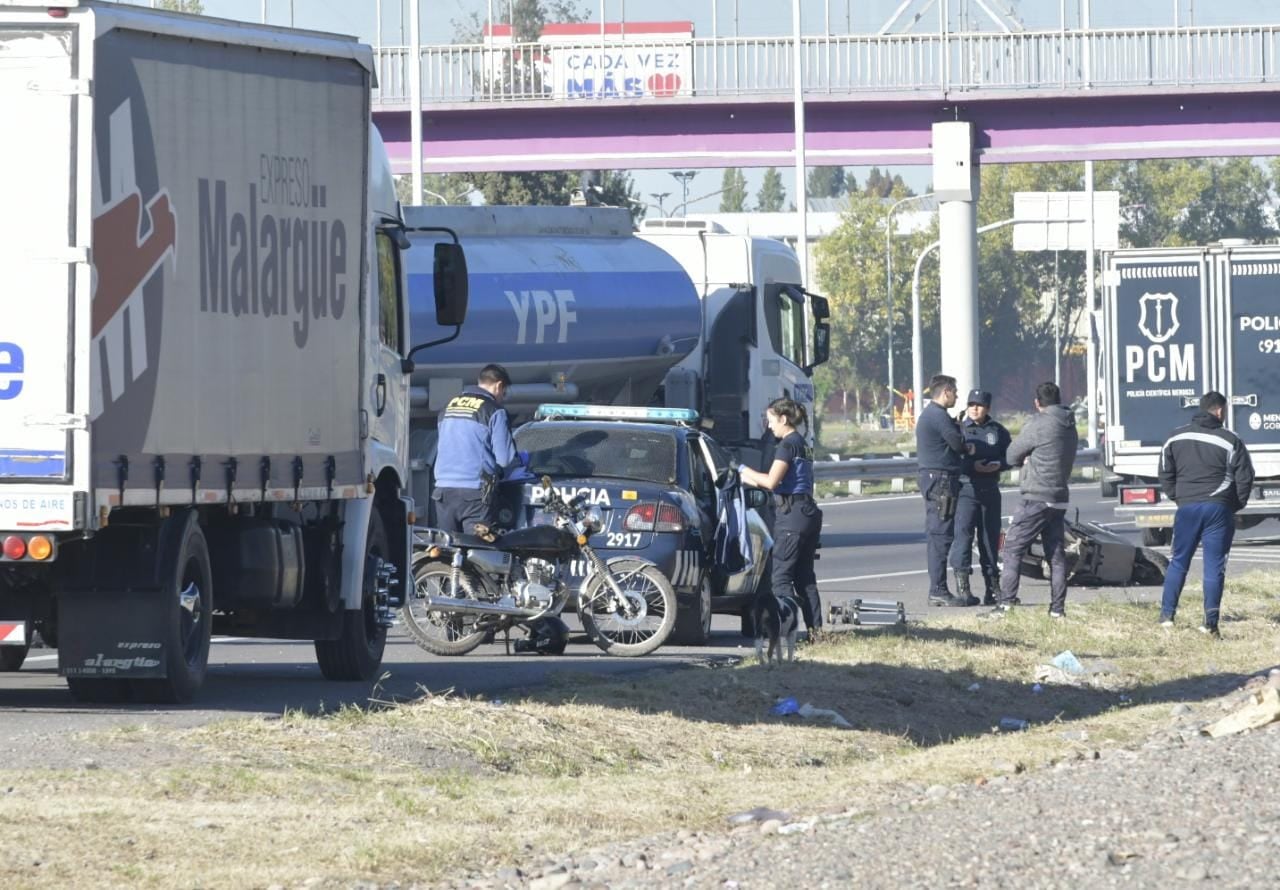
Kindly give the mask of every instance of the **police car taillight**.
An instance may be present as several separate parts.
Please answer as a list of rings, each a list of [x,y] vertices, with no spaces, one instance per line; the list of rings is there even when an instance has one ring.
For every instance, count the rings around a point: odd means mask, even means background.
[[[634,505],[627,513],[623,522],[624,530],[634,532],[657,532],[662,533],[681,532],[685,530],[684,516],[677,506],[664,503],[645,502]]]

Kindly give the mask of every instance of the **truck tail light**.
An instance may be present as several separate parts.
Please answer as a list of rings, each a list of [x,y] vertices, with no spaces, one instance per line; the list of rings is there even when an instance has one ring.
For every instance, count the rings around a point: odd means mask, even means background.
[[[26,553],[27,549],[26,543],[22,537],[12,535],[5,538],[3,544],[3,552],[4,558],[11,560],[19,560],[23,558]]]
[[[27,546],[27,551],[30,558],[34,560],[41,561],[48,559],[54,550],[51,542],[48,538],[38,535],[31,538]]]
[[[623,529],[632,532],[657,532],[662,533],[681,532],[685,530],[684,516],[677,506],[665,503],[643,502],[630,508],[623,520]]]
[[[1120,497],[1122,504],[1154,504],[1158,502],[1159,498],[1158,489],[1151,487],[1145,488],[1126,488],[1121,490]]]

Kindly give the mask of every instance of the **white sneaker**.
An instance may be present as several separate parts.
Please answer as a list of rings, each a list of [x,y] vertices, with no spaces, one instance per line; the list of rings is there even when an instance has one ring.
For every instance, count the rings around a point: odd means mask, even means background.
[[[1174,623],[1173,619],[1168,619],[1160,622],[1160,627],[1170,629],[1174,627]]]

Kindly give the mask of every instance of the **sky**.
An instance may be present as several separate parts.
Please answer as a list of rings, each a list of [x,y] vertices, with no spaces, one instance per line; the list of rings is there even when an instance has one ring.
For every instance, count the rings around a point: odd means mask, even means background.
[[[206,15],[260,22],[265,7],[268,23],[352,34],[371,44],[404,45],[410,0],[313,0],[203,0]],[[589,20],[630,21],[692,20],[696,36],[752,36],[792,34],[791,2],[778,0],[630,0],[576,0]],[[1187,25],[1280,24],[1280,0],[1092,0],[1089,22],[1096,28]],[[801,0],[802,32],[809,34],[874,33],[887,23],[903,0]],[[508,0],[419,0],[423,44],[450,43],[457,23],[477,12],[483,19],[491,7],[496,21],[504,21]],[[1060,28],[1062,8],[1066,10],[1066,28],[1079,27],[1085,0],[987,0],[986,6],[1003,12],[1011,9],[1027,29]],[[702,169],[689,185],[689,212],[717,211],[723,170]],[[666,171],[635,171],[633,179],[642,201],[651,202],[653,194],[670,193],[663,203],[669,209],[680,202],[681,184]],[[976,0],[949,0],[953,29],[967,16],[975,30],[991,30],[992,23]],[[938,31],[938,3],[913,0],[894,31],[904,31],[904,21],[924,7],[928,10],[914,28],[919,33]],[[931,175],[929,166],[906,166],[892,169],[917,193],[926,190]],[[753,203],[764,170],[750,169],[746,172],[749,200]],[[849,168],[859,183],[864,182],[869,168]],[[794,174],[790,169],[781,171],[789,194],[792,189]],[[138,5],[149,5],[153,0],[127,0]],[[381,29],[378,24],[379,5],[382,12]]]

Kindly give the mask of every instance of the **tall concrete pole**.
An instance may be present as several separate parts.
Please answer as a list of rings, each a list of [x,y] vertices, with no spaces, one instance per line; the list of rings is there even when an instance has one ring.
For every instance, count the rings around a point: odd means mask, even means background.
[[[805,136],[805,118],[803,94],[803,55],[800,0],[792,0],[793,26],[793,87],[795,158],[795,191],[798,223],[797,246],[800,257],[803,285],[810,287],[810,268],[807,229],[807,198]],[[812,319],[806,319],[806,327],[811,327]]]
[[[410,86],[411,162],[411,204],[422,204],[423,186],[423,152],[421,80],[422,74],[420,19],[420,0],[410,0]]]
[[[941,341],[941,372],[956,377],[958,390],[962,395],[979,386],[977,286],[977,204],[979,195],[978,172],[973,153],[974,138],[972,124],[960,120],[933,124],[933,162],[935,193],[939,201],[941,308],[940,319]]]

